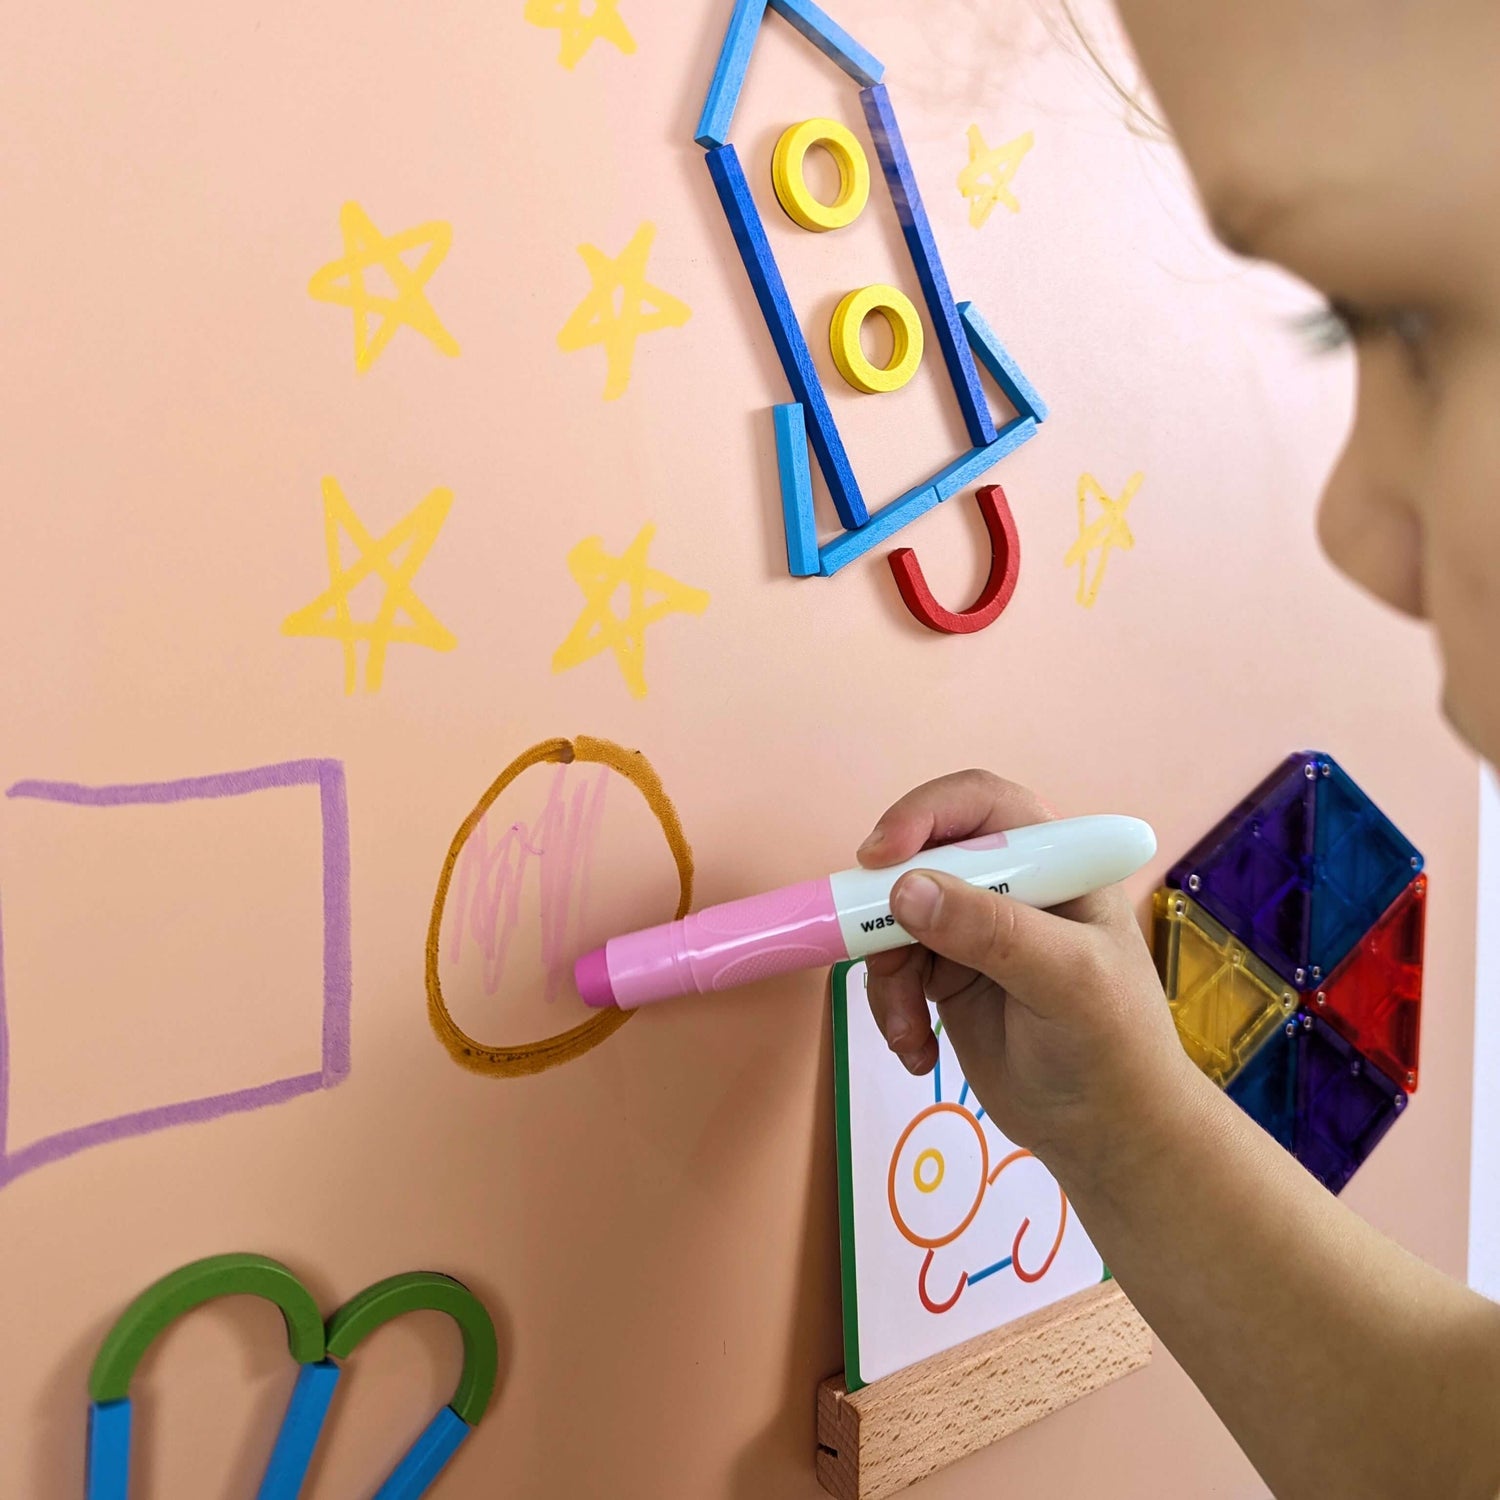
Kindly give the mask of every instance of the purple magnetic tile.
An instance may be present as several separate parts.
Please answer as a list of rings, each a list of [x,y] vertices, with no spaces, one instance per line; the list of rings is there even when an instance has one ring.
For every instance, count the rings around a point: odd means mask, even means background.
[[[350,1068],[350,1015],[352,992],[349,832],[345,778],[341,762],[330,759],[307,759],[175,781],[96,786],[36,780],[20,781],[8,789],[6,796],[101,808],[135,805],[159,805],[242,796],[275,788],[315,785],[319,791],[322,828],[323,964],[322,1055],[321,1071],[274,1080],[258,1086],[146,1109],[68,1129],[8,1153],[9,1058],[3,944],[0,938],[0,1188],[26,1173],[100,1144],[276,1104],[342,1082]]]
[[[1405,1108],[1407,1096],[1349,1042],[1315,1016],[1299,1036],[1296,1069],[1297,1114],[1293,1135],[1293,1150],[1299,1161],[1334,1193],[1340,1192]]]
[[[1167,885],[1184,890],[1286,980],[1301,987],[1306,981],[1305,967],[1311,904],[1308,880],[1311,866],[1315,785],[1306,773],[1310,758],[1300,753],[1287,758],[1168,872]]]

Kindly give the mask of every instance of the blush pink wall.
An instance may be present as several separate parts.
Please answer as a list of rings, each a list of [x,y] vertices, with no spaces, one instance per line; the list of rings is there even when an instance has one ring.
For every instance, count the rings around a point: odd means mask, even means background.
[[[566,1069],[508,1082],[460,1072],[428,1030],[421,952],[440,862],[458,823],[509,759],[543,737],[593,733],[643,750],[676,800],[697,855],[700,904],[844,866],[880,808],[915,781],[975,763],[1037,785],[1063,810],[1127,810],[1155,823],[1163,852],[1136,895],[1287,750],[1333,751],[1427,854],[1431,876],[1429,996],[1420,1095],[1349,1191],[1350,1202],[1417,1253],[1464,1269],[1473,978],[1474,765],[1439,721],[1430,643],[1334,575],[1313,542],[1313,500],[1349,419],[1351,368],[1304,353],[1286,324],[1308,295],[1211,249],[1170,150],[1132,134],[1104,80],[1021,3],[840,4],[839,15],[881,56],[957,295],[974,299],[1053,406],[1044,431],[1000,469],[1024,549],[1017,595],[996,626],[970,639],[939,639],[909,619],[879,550],[830,582],[785,576],[768,410],[786,391],[691,133],[729,4],[618,0],[638,51],[598,43],[570,72],[518,0],[273,0],[242,7],[162,2],[129,9],[58,3],[14,19],[0,65],[8,125],[0,149],[0,380],[6,508],[0,574],[7,619],[0,780],[144,781],[322,755],[345,762],[352,834],[353,1056],[348,1082],[279,1107],[88,1151],[0,1189],[0,1495],[59,1500],[81,1493],[86,1372],[99,1338],[134,1292],[181,1262],[222,1249],[256,1249],[292,1263],[327,1307],[390,1271],[441,1267],[471,1283],[501,1321],[507,1371],[493,1410],[435,1493],[514,1500],[811,1500],[814,1385],[841,1363],[827,980],[815,973],[712,1002],[659,1007]],[[1170,1358],[928,1483],[923,1495],[1253,1495],[1256,1480]],[[140,1373],[139,1494],[249,1496],[293,1374],[271,1315],[232,1303],[175,1328]],[[871,280],[917,289],[879,184],[859,225],[821,238],[769,221],[861,475],[881,499],[953,456],[960,440],[934,348],[905,392],[873,398],[839,389],[821,334],[840,295]],[[327,585],[319,485],[328,475],[376,535],[442,485],[455,499],[414,586],[458,646],[392,646],[379,693],[345,696],[337,644],[282,636],[279,623]],[[461,352],[447,357],[408,327],[357,377],[349,312],[308,296],[311,275],[340,254],[339,209],[354,199],[387,234],[435,219],[452,225],[452,248],[427,291]],[[318,1471],[318,1494],[365,1494],[452,1383],[456,1340],[416,1318],[362,1350]],[[549,666],[584,603],[565,559],[590,534],[615,554],[651,522],[653,566],[710,595],[709,608],[648,627],[645,698],[632,698],[608,653],[560,675]],[[692,308],[687,324],[641,337],[628,390],[605,404],[602,351],[561,352],[555,338],[589,286],[578,244],[617,254],[645,220],[657,225],[649,278]],[[773,19],[734,133],[767,214],[769,149],[783,124],[830,111],[862,128],[853,89]],[[669,915],[674,885],[657,832],[622,785],[607,802],[579,942]],[[579,1019],[571,995],[546,1003],[533,905],[497,993],[453,980],[455,1013],[487,1040],[520,1041]],[[1137,471],[1133,551],[1116,553],[1091,611],[1065,566],[1084,472],[1115,496]],[[985,576],[973,503],[958,499],[906,531],[939,598],[961,606]],[[55,1007],[62,1050],[31,1062],[75,1088],[98,1005],[152,1009],[149,987],[113,992],[103,950],[96,993],[11,989],[9,1004]],[[973,122],[992,144],[1036,132],[1014,184],[1021,207],[973,230],[955,184]],[[166,945],[207,942],[189,907],[173,907],[145,935]],[[534,818],[546,778],[530,772],[495,813]],[[24,878],[0,802],[0,897]],[[124,862],[108,882],[149,895],[151,867]],[[57,940],[90,942],[86,908]]]

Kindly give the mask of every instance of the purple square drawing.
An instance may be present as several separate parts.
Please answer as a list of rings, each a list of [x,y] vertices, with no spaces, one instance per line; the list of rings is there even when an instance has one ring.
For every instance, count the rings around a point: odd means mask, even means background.
[[[350,1012],[352,995],[349,831],[345,777],[341,762],[331,759],[307,759],[173,781],[99,786],[32,780],[18,782],[7,790],[6,796],[92,807],[169,804],[244,796],[276,788],[311,786],[319,790],[322,827],[323,950],[322,1065],[319,1070],[229,1092],[181,1101],[88,1123],[40,1139],[11,1154],[6,1148],[9,1110],[9,1035],[6,1016],[3,933],[0,927],[0,1189],[30,1171],[109,1142],[282,1103],[297,1096],[337,1085],[348,1075],[350,1063]]]

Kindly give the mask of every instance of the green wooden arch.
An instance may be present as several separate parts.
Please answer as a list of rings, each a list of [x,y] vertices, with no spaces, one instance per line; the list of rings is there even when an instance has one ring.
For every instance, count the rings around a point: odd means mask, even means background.
[[[211,1300],[233,1295],[253,1295],[276,1304],[284,1318],[291,1355],[300,1365],[318,1362],[325,1354],[325,1327],[313,1296],[289,1268],[270,1258],[250,1253],[231,1253],[201,1259],[166,1275],[138,1295],[116,1322],[99,1349],[90,1374],[89,1389],[91,1400],[101,1402],[126,1399],[132,1378],[147,1350],[172,1322]]]
[[[498,1377],[498,1345],[493,1321],[483,1304],[461,1282],[440,1273],[411,1272],[389,1277],[362,1290],[331,1317],[327,1326],[326,1353],[343,1361],[371,1334],[385,1324],[412,1311],[429,1310],[447,1313],[458,1325],[463,1341],[463,1370],[450,1407],[472,1428],[480,1421],[491,1399]]]

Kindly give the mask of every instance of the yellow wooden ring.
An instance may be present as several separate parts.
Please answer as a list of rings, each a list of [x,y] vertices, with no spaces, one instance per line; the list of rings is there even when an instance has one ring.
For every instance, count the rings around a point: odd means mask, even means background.
[[[866,206],[870,184],[868,161],[860,142],[846,126],[832,119],[815,118],[787,128],[778,140],[772,157],[772,178],[776,196],[789,217],[806,230],[820,232],[844,227],[854,221]],[[813,195],[805,182],[804,161],[807,151],[816,144],[824,147],[836,163],[840,178],[840,191],[833,204],[825,204]]]
[[[923,356],[924,336],[920,319],[912,302],[898,289],[888,285],[874,284],[846,294],[833,313],[830,333],[831,353],[840,373],[853,388],[868,393],[895,391],[905,385],[915,373]],[[883,368],[873,364],[863,350],[860,335],[864,319],[873,311],[882,312],[892,330],[893,350],[890,364]]]

